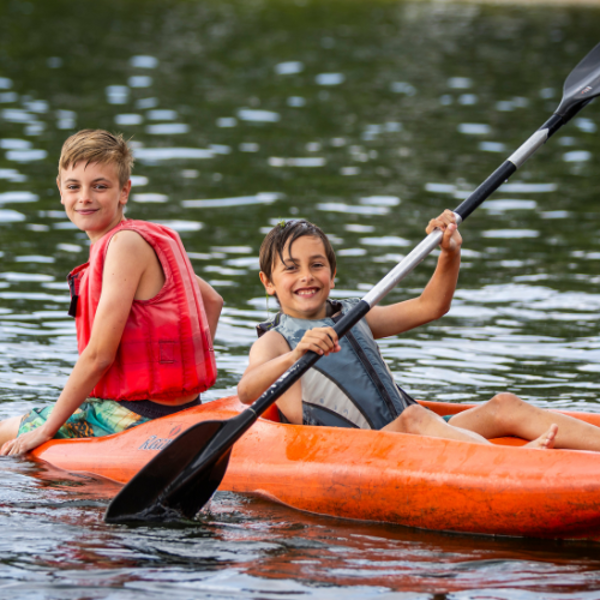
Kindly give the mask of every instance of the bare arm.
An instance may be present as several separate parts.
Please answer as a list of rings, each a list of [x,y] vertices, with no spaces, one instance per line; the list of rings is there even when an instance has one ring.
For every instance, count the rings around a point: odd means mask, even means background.
[[[253,344],[249,357],[249,365],[238,385],[238,396],[242,402],[249,404],[254,401],[288,369],[309,350],[324,355],[340,350],[336,333],[331,327],[313,329],[307,332],[294,350],[290,350],[286,340],[277,332],[269,331]],[[277,401],[277,405],[282,411],[290,422],[302,424],[302,407],[301,382],[297,382],[284,394]]]
[[[124,231],[115,235],[110,243],[105,262],[101,297],[96,314],[89,343],[80,356],[46,423],[38,428],[4,444],[0,454],[21,454],[33,449],[52,438],[58,430],[81,404],[85,401],[97,383],[114,361],[119,343],[140,281],[150,261],[157,261],[152,248],[136,233]]]
[[[428,234],[437,227],[443,230],[444,234],[440,247],[441,251],[435,272],[421,295],[417,298],[387,306],[376,306],[367,314],[366,319],[376,339],[399,334],[439,318],[448,312],[457,283],[460,266],[460,250],[462,239],[456,227],[454,214],[447,209],[439,218],[431,220],[426,230]]]
[[[223,298],[205,281],[200,276],[196,275],[202,297],[211,335],[213,342],[215,337],[219,319],[223,305]]]

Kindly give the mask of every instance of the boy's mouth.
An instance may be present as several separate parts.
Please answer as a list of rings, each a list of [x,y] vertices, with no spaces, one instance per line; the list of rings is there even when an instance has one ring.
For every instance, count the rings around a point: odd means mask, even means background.
[[[299,289],[294,292],[297,295],[306,297],[311,296],[319,292],[319,288],[314,287],[310,287],[312,288],[303,288]]]
[[[82,215],[90,215],[95,213],[98,209],[76,209],[75,213]]]

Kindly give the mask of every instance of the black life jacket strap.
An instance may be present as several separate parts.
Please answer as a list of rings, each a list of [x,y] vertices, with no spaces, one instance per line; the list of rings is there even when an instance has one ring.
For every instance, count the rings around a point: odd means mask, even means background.
[[[79,283],[79,278],[78,274],[72,275],[70,274],[67,278],[68,283],[71,295],[71,300],[68,312],[68,315],[75,318],[77,313],[77,306],[79,297],[78,293]]]

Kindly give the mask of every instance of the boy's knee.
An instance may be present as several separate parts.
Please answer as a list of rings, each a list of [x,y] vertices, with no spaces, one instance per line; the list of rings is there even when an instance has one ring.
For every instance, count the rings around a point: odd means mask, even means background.
[[[488,403],[495,418],[500,419],[507,417],[511,417],[515,411],[523,402],[521,399],[512,393],[505,392],[495,395]]]
[[[406,408],[396,420],[399,426],[399,430],[405,433],[411,433],[418,434],[421,430],[425,422],[434,415],[431,411],[417,404],[413,404]]]

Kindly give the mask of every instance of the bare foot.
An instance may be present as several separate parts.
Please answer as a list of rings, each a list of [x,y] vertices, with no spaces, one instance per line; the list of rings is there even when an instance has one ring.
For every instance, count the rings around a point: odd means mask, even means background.
[[[552,424],[546,432],[536,439],[530,442],[523,447],[525,447],[544,450],[551,449],[554,447],[556,436],[558,431],[558,427],[556,424]]]

